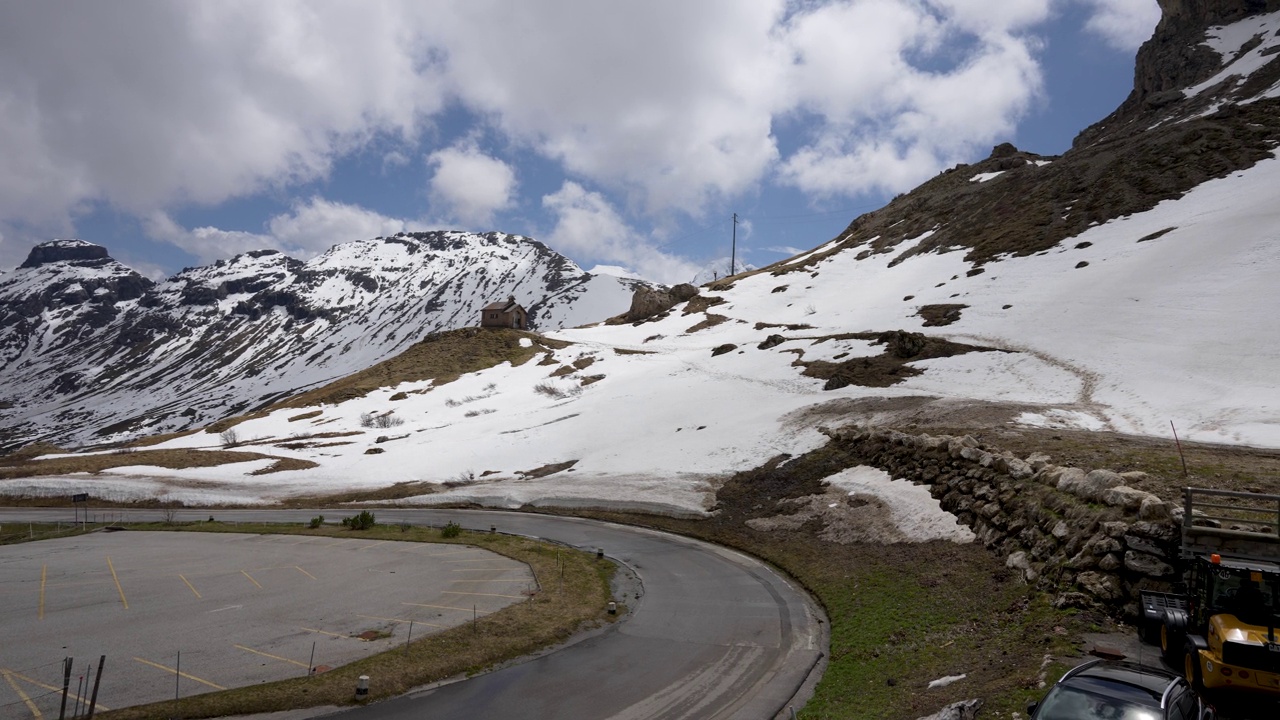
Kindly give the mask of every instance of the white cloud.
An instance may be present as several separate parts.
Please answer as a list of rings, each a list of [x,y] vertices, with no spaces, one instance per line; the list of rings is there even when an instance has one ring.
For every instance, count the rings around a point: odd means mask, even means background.
[[[1087,29],[1099,35],[1115,48],[1122,51],[1134,51],[1151,36],[1161,16],[1161,10],[1156,0],[1079,0],[1093,7],[1093,14],[1087,22]]]
[[[447,54],[453,91],[465,105],[486,116],[502,133],[560,163],[573,174],[627,194],[629,205],[656,213],[674,208],[696,212],[714,197],[735,194],[753,186],[779,156],[770,127],[779,102],[787,56],[772,36],[785,8],[784,0],[720,0],[613,3],[563,1],[513,4],[504,0],[473,0],[466,3],[447,3],[432,17],[432,38]]]
[[[517,184],[514,169],[503,161],[483,153],[473,144],[465,143],[431,153],[426,160],[435,170],[429,184],[432,200],[444,206],[446,214],[481,231],[491,229],[486,226],[492,223],[495,213],[512,206]]]
[[[1035,55],[1038,39],[1000,32],[984,32],[966,55],[946,63],[964,27],[986,17],[985,5],[952,1],[961,19],[936,16],[917,4],[896,0],[881,0],[853,5],[830,5],[792,20],[786,38],[797,51],[794,72],[797,104],[822,118],[813,140],[784,160],[779,167],[779,181],[820,196],[851,195],[874,190],[895,192],[907,190],[943,168],[1008,135],[1042,88],[1042,76]],[[1012,28],[1042,18],[1043,3],[1024,2],[1021,13],[1004,22]],[[943,62],[943,69],[925,69],[922,61]]]
[[[124,0],[112,3],[77,3],[74,9],[47,3],[7,3],[0,12],[0,147],[6,148],[6,161],[0,165],[0,217],[49,224],[65,220],[84,201],[101,200],[141,216],[185,202],[213,204],[270,187],[324,176],[334,158],[380,133],[413,136],[421,116],[441,108],[443,97],[433,69],[421,62],[411,14],[396,3],[325,4],[237,2],[173,3]]]
[[[697,266],[660,250],[628,225],[601,194],[589,191],[574,182],[567,182],[556,192],[543,197],[543,205],[556,217],[556,224],[546,238],[546,243],[556,251],[575,257],[623,266],[628,271],[650,280],[671,284],[686,282],[698,271]]]
[[[214,227],[184,228],[163,212],[152,213],[144,220],[144,230],[149,237],[175,244],[194,255],[203,263],[254,250],[273,248],[303,260],[317,256],[336,244],[426,228],[424,223],[388,217],[361,207],[326,200],[315,197],[304,203],[298,203],[287,213],[276,215],[268,221],[262,233],[222,229]]]

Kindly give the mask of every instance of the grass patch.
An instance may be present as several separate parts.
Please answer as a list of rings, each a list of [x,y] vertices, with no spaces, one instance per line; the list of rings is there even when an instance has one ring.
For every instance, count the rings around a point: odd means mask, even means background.
[[[713,313],[708,312],[705,319],[687,329],[684,333],[689,334],[713,327],[727,321],[729,317]]]
[[[281,501],[280,507],[297,508],[341,505],[360,502],[386,502],[433,493],[437,490],[434,484],[423,481],[405,481],[377,488],[355,490],[327,495],[285,499]]]
[[[414,640],[405,653],[404,645],[309,678],[295,678],[101,713],[103,720],[139,720],[161,717],[201,718],[267,712],[323,705],[352,705],[357,678],[364,674],[376,679],[371,683],[369,701],[388,698],[425,684],[464,674],[474,674],[566,640],[578,630],[611,621],[605,611],[614,565],[593,555],[520,537],[465,531],[445,539],[438,528],[375,526],[360,532],[361,538],[473,545],[526,563],[546,585],[528,599],[481,618],[478,623],[460,626]],[[203,523],[187,527],[144,524],[129,526],[139,530],[195,530],[205,532],[278,533],[348,537],[352,532],[329,526],[313,529],[300,525],[238,524]]]
[[[34,459],[0,467],[0,479],[9,479],[63,474],[79,472],[97,473],[110,468],[141,465],[175,469],[216,466],[262,459],[283,460],[279,457],[253,452],[184,449],[154,450],[141,449],[134,452],[76,456],[44,460]]]
[[[325,403],[335,404],[364,396],[372,391],[408,382],[434,381],[435,387],[451,382],[463,374],[489,368],[506,362],[517,366],[552,347],[564,347],[563,343],[553,343],[534,333],[508,329],[484,328],[465,328],[457,330],[431,334],[402,353],[357,373],[320,388],[299,395],[281,403],[280,407],[305,407]],[[533,342],[527,347],[521,346],[520,339],[528,339]]]

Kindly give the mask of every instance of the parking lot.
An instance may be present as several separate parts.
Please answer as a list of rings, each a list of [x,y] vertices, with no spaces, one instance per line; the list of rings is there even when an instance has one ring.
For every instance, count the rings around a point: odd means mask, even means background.
[[[99,711],[291,677],[344,664],[403,644],[411,631],[413,638],[460,624],[524,599],[535,583],[527,565],[469,546],[307,536],[146,532],[114,532],[0,547],[0,718],[57,717],[62,699],[63,657],[74,658],[66,714],[70,718],[78,701],[84,714],[101,655],[106,657],[96,705]]]

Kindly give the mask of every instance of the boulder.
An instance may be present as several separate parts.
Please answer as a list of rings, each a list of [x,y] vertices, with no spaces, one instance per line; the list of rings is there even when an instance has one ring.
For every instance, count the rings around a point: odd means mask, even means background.
[[[1158,578],[1170,576],[1174,573],[1173,567],[1154,556],[1129,550],[1124,554],[1124,567],[1131,571],[1145,576]]]
[[[1083,471],[1077,468],[1065,467],[1046,475],[1046,478],[1053,478],[1048,484],[1066,492],[1078,495],[1078,488],[1082,487],[1088,475]]]
[[[1159,498],[1150,493],[1132,488],[1126,485],[1119,485],[1102,491],[1101,501],[1112,507],[1119,507],[1128,511],[1137,511],[1144,502],[1151,501],[1159,502]]]
[[[954,703],[945,707],[936,713],[918,719],[920,720],[974,720],[983,703],[981,699],[973,699]]]
[[[1088,593],[1101,600],[1109,602],[1121,598],[1123,594],[1123,590],[1114,576],[1098,572],[1088,571],[1079,574],[1076,579],[1077,584]]]

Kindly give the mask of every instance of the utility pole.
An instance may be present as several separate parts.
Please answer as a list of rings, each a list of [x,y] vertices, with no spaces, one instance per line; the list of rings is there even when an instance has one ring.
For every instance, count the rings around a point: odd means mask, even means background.
[[[736,273],[736,226],[738,222],[736,211],[733,215],[733,227],[731,251],[731,262],[728,274],[729,277]]]

